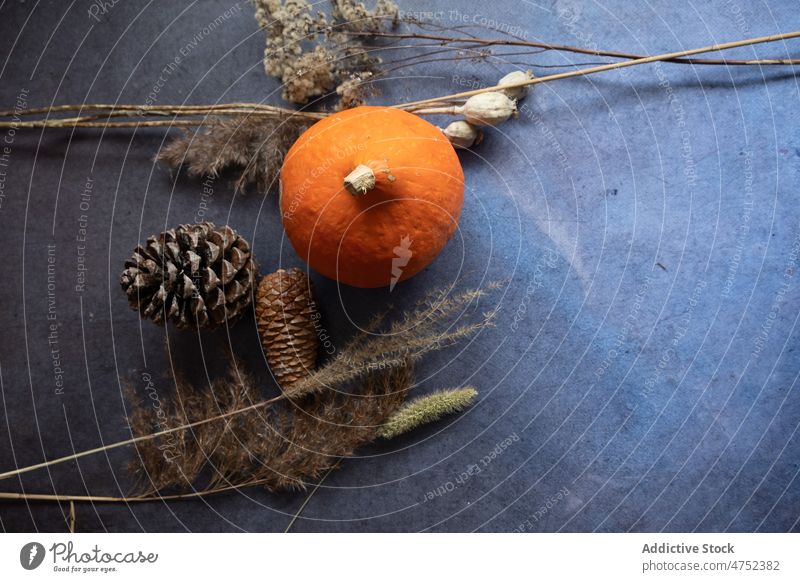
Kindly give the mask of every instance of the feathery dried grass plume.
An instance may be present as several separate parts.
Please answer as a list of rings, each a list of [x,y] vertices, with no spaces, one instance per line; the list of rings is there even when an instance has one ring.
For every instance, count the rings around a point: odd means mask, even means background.
[[[184,166],[190,176],[206,176],[217,177],[222,171],[233,168],[241,168],[241,173],[236,182],[236,190],[244,191],[248,186],[255,186],[260,192],[267,192],[277,179],[285,154],[300,134],[312,124],[314,120],[299,116],[254,116],[226,118],[216,118],[210,121],[205,129],[193,131],[184,129],[179,137],[175,138],[160,150],[155,159],[164,162],[176,170]]]
[[[138,458],[131,463],[130,468],[137,481],[138,494],[148,495],[168,489],[207,491],[259,485],[271,491],[300,488],[319,477],[342,457],[351,456],[357,448],[375,439],[378,428],[402,403],[413,382],[413,367],[409,364],[369,375],[354,393],[329,391],[312,399],[267,410],[251,409],[221,421],[183,430],[151,440],[137,443]],[[245,408],[261,400],[262,396],[252,377],[234,363],[228,377],[213,383],[210,390],[199,392],[183,381],[178,381],[176,398],[160,413],[147,405],[135,404],[129,424],[137,436],[179,426]]]
[[[312,98],[327,94],[335,89],[344,108],[363,103],[363,82],[378,70],[380,59],[370,55],[364,44],[366,37],[352,38],[347,32],[375,33],[387,30],[397,23],[399,9],[392,0],[378,0],[373,9],[367,9],[363,3],[352,0],[331,0],[331,13],[329,17],[305,0],[253,0],[256,10],[255,17],[260,26],[267,32],[264,65],[267,74],[279,78],[283,84],[283,99],[294,103],[305,104]]]
[[[480,300],[490,291],[499,287],[500,283],[491,283],[484,289],[475,289],[455,294],[440,290],[429,293],[401,317],[385,325],[386,314],[380,314],[373,319],[363,332],[354,339],[331,360],[308,377],[292,385],[285,393],[288,398],[301,398],[364,377],[373,372],[401,365],[407,361],[416,362],[429,352],[443,349],[492,325],[497,310],[491,310],[481,313],[479,318],[468,323],[462,323],[468,312],[478,310]]]
[[[357,448],[376,439],[379,431],[402,404],[414,383],[413,364],[428,352],[444,348],[491,325],[495,311],[484,312],[476,322],[459,323],[477,309],[478,301],[487,291],[473,290],[450,296],[445,290],[433,293],[395,321],[382,327],[385,317],[376,317],[368,328],[340,351],[340,355],[285,392],[286,401],[268,408],[254,380],[234,361],[226,378],[214,382],[209,389],[199,391],[182,380],[176,380],[176,395],[157,410],[129,395],[132,407],[129,423],[136,438],[193,424],[192,428],[183,428],[136,443],[138,456],[129,467],[137,479],[137,495],[147,495],[170,488],[206,492],[258,485],[273,491],[301,487],[322,475],[342,457],[351,456]]]
[[[478,393],[473,387],[469,386],[458,389],[440,391],[416,399],[405,404],[395,413],[387,421],[378,431],[378,436],[386,439],[390,439],[410,431],[420,426],[440,420],[444,416],[462,411],[471,405]]]

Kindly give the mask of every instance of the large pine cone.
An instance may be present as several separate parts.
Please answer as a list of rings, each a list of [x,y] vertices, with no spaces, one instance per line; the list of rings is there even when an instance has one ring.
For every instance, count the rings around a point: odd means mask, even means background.
[[[263,278],[258,287],[255,306],[258,329],[269,366],[280,386],[285,390],[298,381],[306,377],[313,371],[316,362],[319,342],[315,325],[318,315],[313,297],[311,283],[307,276],[298,268],[287,270],[281,269]]]
[[[181,328],[210,328],[231,321],[243,313],[252,300],[252,290],[257,274],[257,267],[253,259],[249,244],[227,225],[216,229],[212,223],[182,225],[155,236],[149,237],[145,245],[136,248],[131,259],[127,260],[120,281],[122,288],[126,291],[131,307],[161,325],[168,319]]]

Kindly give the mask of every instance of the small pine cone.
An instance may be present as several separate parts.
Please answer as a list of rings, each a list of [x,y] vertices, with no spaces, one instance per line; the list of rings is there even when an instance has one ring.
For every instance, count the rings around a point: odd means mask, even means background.
[[[182,225],[157,235],[150,236],[144,246],[138,246],[127,261],[119,282],[128,295],[130,306],[142,315],[162,325],[168,320],[173,322],[180,328],[212,328],[234,320],[244,312],[252,300],[252,289],[257,276],[257,268],[248,243],[227,225],[219,228],[208,222],[200,224]]]
[[[285,390],[311,373],[315,367],[319,342],[315,324],[318,314],[314,300],[311,282],[302,270],[295,268],[288,270],[281,269],[262,278],[258,287],[255,306],[258,329],[269,366],[280,386]]]

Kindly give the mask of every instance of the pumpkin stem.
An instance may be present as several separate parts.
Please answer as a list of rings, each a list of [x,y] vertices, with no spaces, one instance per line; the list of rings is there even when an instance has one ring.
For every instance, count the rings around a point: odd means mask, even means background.
[[[344,186],[351,194],[358,197],[364,195],[376,186],[376,178],[374,172],[368,165],[360,164],[344,178]]]

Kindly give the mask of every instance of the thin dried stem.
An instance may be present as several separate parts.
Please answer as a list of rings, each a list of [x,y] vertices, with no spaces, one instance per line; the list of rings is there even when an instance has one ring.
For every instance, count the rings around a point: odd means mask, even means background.
[[[442,100],[465,99],[478,94],[512,88],[519,88],[557,80],[581,76],[659,61],[663,61],[689,55],[725,50],[739,47],[790,39],[800,37],[800,31],[778,34],[759,37],[743,40],[711,45],[704,47],[679,51],[598,66],[541,77],[537,77],[525,81],[493,86],[461,92],[441,97],[425,99],[394,106],[412,112],[418,109],[424,109],[432,105],[438,104]]]
[[[328,114],[321,112],[301,111],[261,104],[231,103],[211,105],[177,105],[149,106],[94,104],[71,104],[55,106],[51,108],[36,108],[19,111],[0,111],[0,117],[16,117],[10,121],[0,121],[0,128],[117,128],[171,126],[199,126],[209,122],[208,116],[240,116],[245,115],[257,118],[284,120],[291,117],[312,121],[324,118]],[[57,113],[67,111],[87,111],[87,115],[74,117],[48,118],[31,121],[21,120],[23,116]],[[169,117],[169,119],[126,121],[109,121],[115,117],[123,118],[144,117],[148,116]],[[101,114],[89,114],[93,111],[105,111]],[[201,117],[198,119],[181,119],[186,117]]]
[[[649,57],[644,55],[608,50],[586,48],[518,39],[495,39],[424,34],[420,33],[384,32],[369,33],[370,36],[387,38],[431,40],[452,43],[479,45],[483,47],[498,46],[519,46],[590,55],[636,60]],[[662,59],[666,62],[681,64],[750,66],[755,65],[787,65],[800,64],[800,59],[781,58],[765,59],[697,59],[674,57],[676,58]],[[368,33],[350,32],[351,36],[366,36]]]
[[[285,528],[283,533],[288,533],[311,500],[326,479],[333,471],[339,467],[341,460],[339,460],[327,470],[306,497]]]
[[[14,470],[0,473],[0,480],[55,465],[130,445],[151,440],[177,432],[189,430],[207,424],[215,422],[247,412],[267,407],[286,398],[283,394],[242,408],[226,412],[215,416],[145,435],[124,440],[94,448]]]
[[[70,502],[72,509],[75,502],[110,503],[135,503],[186,500],[194,499],[216,494],[262,485],[267,480],[252,480],[241,484],[224,486],[178,494],[162,495],[112,496],[50,494],[0,492],[0,500],[36,502]],[[311,491],[293,517],[285,531],[287,533],[307,505],[313,495],[320,487],[329,474],[339,466],[340,461],[328,469],[328,470]],[[71,516],[75,515],[71,508]]]
[[[237,102],[232,103],[205,105],[146,105],[124,104],[66,104],[35,108],[24,109],[19,111],[11,110],[0,111],[0,117],[37,115],[71,111],[93,111],[128,112],[129,116],[138,115],[172,115],[177,113],[186,114],[193,114],[216,113],[222,110],[238,110],[242,113],[255,112],[270,112],[284,116],[291,115],[297,115],[312,118],[320,118],[326,115],[322,113],[291,109],[265,104]]]
[[[429,107],[412,110],[415,115],[457,115],[461,113],[462,109],[461,105],[456,104],[456,105],[445,106]]]
[[[108,496],[82,495],[25,493],[0,492],[0,500],[11,500],[53,502],[82,502],[105,503],[115,503],[119,502],[128,503],[165,501],[192,499],[214,494],[231,491],[263,484],[263,480],[253,480],[246,483],[234,485],[222,486],[216,488],[177,494],[163,495]]]
[[[151,127],[194,127],[208,124],[208,119],[176,120],[157,120],[106,122],[87,120],[88,121],[69,119],[62,120],[40,120],[28,122],[12,122],[0,121],[0,128],[12,128],[16,129],[23,128],[33,129],[38,128],[128,128]]]

